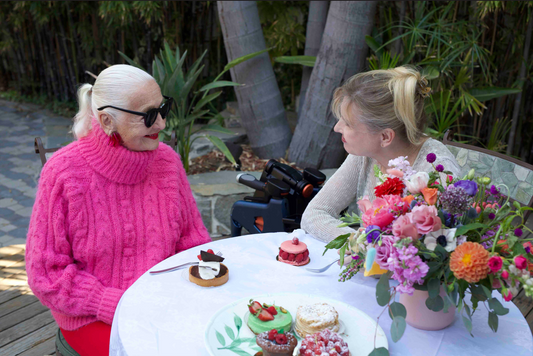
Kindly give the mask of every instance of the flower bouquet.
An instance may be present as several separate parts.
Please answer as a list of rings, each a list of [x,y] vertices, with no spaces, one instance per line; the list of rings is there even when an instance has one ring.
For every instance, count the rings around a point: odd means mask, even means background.
[[[396,294],[412,295],[417,290],[428,291],[424,307],[435,312],[451,312],[457,308],[468,331],[472,336],[472,316],[480,302],[485,303],[489,311],[488,324],[495,333],[498,327],[498,316],[507,314],[508,310],[492,294],[492,290],[498,290],[506,301],[510,301],[523,286],[527,297],[533,296],[533,246],[530,239],[519,239],[525,230],[531,232],[524,224],[524,211],[533,209],[509,202],[509,192],[505,185],[491,185],[491,179],[484,177],[475,178],[473,169],[464,177],[455,177],[440,164],[435,166],[436,155],[431,153],[425,158],[433,167],[432,172],[415,172],[404,156],[391,160],[386,175],[375,165],[375,174],[380,183],[375,189],[376,200],[370,201],[367,196],[357,201],[362,215],[348,215],[342,218],[342,226],[361,225],[355,233],[341,235],[326,245],[326,249],[340,249],[341,265],[345,267],[340,276],[340,281],[346,281],[360,271],[382,274],[376,288],[376,296],[378,304],[385,307],[392,319],[391,338],[396,343],[405,332],[407,312],[405,306],[395,300]],[[375,349],[370,355],[387,355],[388,351],[384,348]],[[390,287],[389,278],[396,280],[398,285]]]

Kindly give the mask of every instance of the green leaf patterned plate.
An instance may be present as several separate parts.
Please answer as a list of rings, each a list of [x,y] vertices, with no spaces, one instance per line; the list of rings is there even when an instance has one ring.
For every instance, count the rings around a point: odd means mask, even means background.
[[[298,306],[326,302],[337,310],[343,329],[342,337],[349,344],[351,356],[366,356],[373,350],[374,333],[376,329],[376,321],[358,309],[343,302],[323,297],[305,294],[291,293],[273,293],[256,296],[251,296],[228,305],[219,310],[208,322],[204,336],[204,340],[209,354],[213,356],[252,356],[262,349],[257,345],[255,336],[245,323],[245,316],[248,311],[247,304],[251,298],[262,303],[273,304],[284,307],[295,317]],[[388,348],[388,341],[382,329],[378,325],[377,332],[376,347],[383,347]]]

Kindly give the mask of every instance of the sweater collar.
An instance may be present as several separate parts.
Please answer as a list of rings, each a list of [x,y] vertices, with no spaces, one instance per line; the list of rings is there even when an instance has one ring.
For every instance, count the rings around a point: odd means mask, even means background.
[[[110,146],[108,137],[100,126],[97,120],[92,118],[92,128],[88,135],[79,139],[79,145],[82,154],[90,167],[103,176],[115,182],[123,184],[135,184],[144,180],[148,174],[149,168],[157,155],[158,149],[151,151],[131,151],[121,145],[114,147]]]

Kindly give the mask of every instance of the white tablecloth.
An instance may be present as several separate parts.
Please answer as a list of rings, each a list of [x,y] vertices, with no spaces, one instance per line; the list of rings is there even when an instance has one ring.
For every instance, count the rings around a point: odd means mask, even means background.
[[[222,307],[237,300],[267,293],[292,292],[318,295],[345,302],[376,318],[383,309],[375,301],[375,286],[378,280],[358,276],[347,282],[338,282],[339,267],[335,265],[323,274],[313,274],[300,267],[295,267],[275,261],[279,245],[289,236],[284,233],[269,233],[221,240],[187,250],[160,263],[153,270],[163,269],[179,264],[197,260],[200,249],[222,251],[230,273],[229,281],[224,286],[213,288],[202,288],[184,279],[181,271],[156,275],[144,274],[124,293],[113,319],[110,346],[110,355],[130,356],[163,355],[208,355],[203,339],[205,328],[210,318]],[[497,333],[492,332],[487,323],[487,310],[481,305],[473,316],[474,338],[469,335],[458,315],[452,326],[440,331],[423,331],[407,326],[404,336],[398,343],[393,343],[390,337],[391,320],[385,312],[378,322],[388,336],[390,355],[472,355],[533,355],[533,340],[531,332],[523,316],[513,303],[502,302],[510,311],[508,315],[499,318],[499,329]],[[335,251],[329,251],[323,256],[324,244],[308,235],[301,239],[308,245],[311,261],[306,267],[320,268],[338,257]]]

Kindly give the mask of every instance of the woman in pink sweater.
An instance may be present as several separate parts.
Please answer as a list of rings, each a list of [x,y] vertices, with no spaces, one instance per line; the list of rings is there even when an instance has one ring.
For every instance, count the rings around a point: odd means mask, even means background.
[[[28,282],[35,295],[50,309],[66,340],[79,354],[108,355],[110,328],[116,307],[123,293],[140,276],[157,263],[181,251],[211,241],[195,203],[179,156],[173,149],[158,141],[158,134],[165,126],[165,120],[173,100],[162,96],[159,86],[149,74],[132,66],[116,65],[108,68],[99,75],[94,85],[84,84],[79,90],[79,111],[74,120],[73,132],[77,140],[55,153],[43,168],[28,233],[26,254]]]

